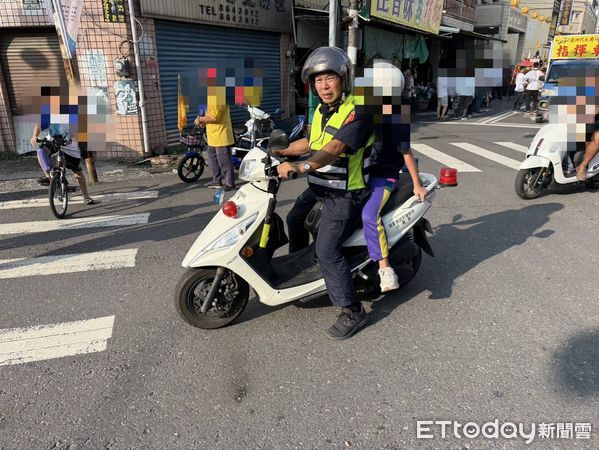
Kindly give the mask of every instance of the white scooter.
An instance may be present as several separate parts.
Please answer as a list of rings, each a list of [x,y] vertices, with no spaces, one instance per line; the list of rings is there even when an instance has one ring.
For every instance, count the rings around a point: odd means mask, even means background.
[[[241,187],[233,197],[223,205],[189,250],[182,264],[188,270],[181,278],[176,287],[175,300],[176,307],[182,318],[193,326],[206,329],[223,327],[237,318],[243,311],[250,297],[250,287],[254,290],[262,303],[273,306],[296,301],[304,302],[327,293],[314,248],[314,243],[302,250],[284,256],[273,256],[274,252],[288,242],[282,219],[275,212],[278,191],[282,182],[275,168],[280,162],[271,155],[271,151],[288,147],[287,136],[277,129],[271,134],[267,151],[256,147],[247,154],[240,167],[239,178],[250,182]],[[387,233],[390,260],[402,287],[415,276],[421,263],[422,251],[434,257],[425,233],[433,233],[429,222],[423,217],[430,207],[438,181],[433,175],[421,173],[421,179],[428,192],[427,200],[420,203],[414,194],[410,177],[405,173],[401,175],[400,188],[395,190],[382,211],[382,220]],[[347,239],[344,245],[344,252],[351,265],[358,294],[379,295],[378,265],[369,259],[361,227]],[[317,203],[304,222],[314,241],[318,230],[321,204]]]
[[[584,155],[584,146],[579,144],[584,142],[585,133],[583,124],[548,124],[541,128],[537,133],[527,151],[526,158],[520,166],[515,182],[515,188],[517,195],[523,199],[532,199],[538,196],[544,188],[548,187],[552,181],[560,185],[580,183],[576,176],[575,167],[581,162]],[[590,187],[599,176],[599,153],[590,163],[588,167],[586,184]]]

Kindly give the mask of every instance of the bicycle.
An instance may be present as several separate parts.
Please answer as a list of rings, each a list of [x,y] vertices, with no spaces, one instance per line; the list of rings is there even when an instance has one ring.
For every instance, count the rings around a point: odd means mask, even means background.
[[[66,175],[65,156],[62,147],[67,144],[64,136],[56,135],[50,139],[44,138],[36,140],[40,147],[49,149],[52,157],[56,159],[56,163],[50,172],[51,180],[49,186],[49,198],[50,208],[54,216],[60,219],[65,217],[68,205],[68,192],[75,192],[75,187],[69,187]]]
[[[185,182],[189,183],[197,181],[201,176],[206,165],[206,161],[202,154],[207,145],[205,129],[194,127],[181,130],[179,139],[187,148],[186,154],[181,160],[178,165],[177,172],[180,179]]]

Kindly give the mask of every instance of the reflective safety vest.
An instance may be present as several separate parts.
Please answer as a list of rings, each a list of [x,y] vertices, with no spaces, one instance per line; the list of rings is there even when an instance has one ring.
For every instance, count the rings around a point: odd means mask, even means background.
[[[369,180],[370,157],[371,149],[375,139],[374,130],[364,146],[358,149],[352,154],[343,153],[333,162],[308,174],[308,184],[317,191],[325,191],[333,193],[341,193],[365,188]],[[353,95],[349,95],[339,106],[337,111],[332,114],[323,124],[323,117],[320,106],[315,111],[311,128],[309,146],[311,152],[320,150],[333,139],[346,120],[354,111],[356,99]]]

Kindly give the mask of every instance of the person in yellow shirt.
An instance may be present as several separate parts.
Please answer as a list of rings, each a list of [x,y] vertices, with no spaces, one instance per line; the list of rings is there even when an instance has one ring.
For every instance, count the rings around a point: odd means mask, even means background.
[[[206,126],[207,142],[207,152],[212,174],[213,181],[207,184],[207,188],[218,189],[222,187],[225,191],[230,191],[236,189],[234,175],[234,169],[231,160],[231,147],[234,143],[234,136],[232,124],[230,116],[230,109],[226,102],[223,89],[223,95],[219,95],[221,92],[209,93],[208,98],[207,110],[205,115],[196,117],[194,124],[200,127]]]

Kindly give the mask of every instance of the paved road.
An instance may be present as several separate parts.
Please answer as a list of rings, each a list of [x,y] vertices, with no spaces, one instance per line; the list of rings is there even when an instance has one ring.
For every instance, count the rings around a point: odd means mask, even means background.
[[[408,286],[376,303],[368,304],[373,323],[349,341],[333,342],[323,334],[337,314],[325,299],[304,306],[268,307],[253,300],[237,322],[222,330],[205,331],[192,328],[179,319],[173,307],[173,288],[184,270],[179,263],[199,232],[215,212],[210,192],[197,185],[184,185],[172,173],[98,186],[95,193],[105,195],[98,206],[72,205],[68,219],[57,224],[44,204],[44,191],[13,192],[0,197],[0,448],[416,448],[523,448],[525,439],[454,438],[452,429],[444,440],[439,425],[431,429],[434,439],[417,439],[417,420],[433,420],[524,423],[525,432],[538,425],[532,448],[598,448],[599,442],[599,310],[595,286],[599,249],[596,239],[599,199],[597,192],[575,187],[548,194],[534,201],[521,201],[514,193],[515,162],[519,161],[537,129],[454,122],[416,125],[413,140],[422,171],[437,173],[449,158],[461,168],[459,187],[440,190],[427,217],[436,229],[431,239],[437,258],[425,256],[420,273]],[[279,213],[285,214],[305,185],[305,178],[286,183],[281,190]],[[553,440],[539,437],[540,427],[555,434]],[[514,116],[500,123],[532,124]]]

